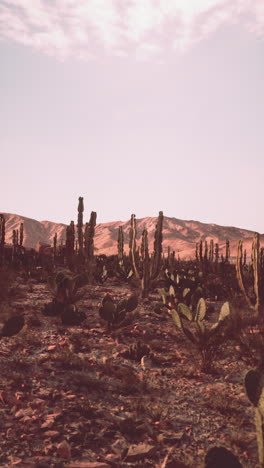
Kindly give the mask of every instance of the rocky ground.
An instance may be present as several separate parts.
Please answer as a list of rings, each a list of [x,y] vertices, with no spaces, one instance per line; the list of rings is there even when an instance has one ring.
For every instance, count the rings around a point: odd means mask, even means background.
[[[19,334],[11,338],[2,338],[0,344],[0,466],[25,468],[66,467],[70,468],[143,467],[168,468],[179,467],[203,467],[205,454],[211,446],[220,445],[232,450],[238,457],[243,467],[257,467],[257,446],[255,432],[253,408],[245,395],[243,376],[248,367],[240,358],[239,350],[231,343],[221,350],[212,375],[200,372],[200,355],[182,333],[174,327],[168,312],[158,316],[152,311],[159,295],[153,293],[147,301],[140,298],[137,316],[132,323],[118,330],[109,331],[98,315],[98,305],[107,292],[117,299],[121,299],[131,294],[131,287],[108,281],[105,286],[87,286],[85,295],[78,307],[88,316],[81,326],[69,327],[63,326],[59,317],[47,317],[42,314],[43,305],[51,300],[51,296],[45,284],[32,281],[20,287],[20,294],[14,295],[0,305],[1,318],[12,312],[25,312],[26,324]],[[144,358],[132,348],[139,339],[142,343]]]

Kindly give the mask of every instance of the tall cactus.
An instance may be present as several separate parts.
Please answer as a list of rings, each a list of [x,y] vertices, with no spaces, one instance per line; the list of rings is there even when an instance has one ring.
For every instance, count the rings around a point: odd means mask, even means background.
[[[209,256],[209,262],[212,263],[213,263],[214,257],[214,241],[212,238],[210,241]]]
[[[140,279],[140,276],[136,262],[136,237],[137,233],[136,226],[136,219],[135,214],[131,214],[131,225],[129,235],[130,239],[129,244],[129,257],[132,269],[134,274],[137,279]]]
[[[72,269],[74,268],[74,257],[75,237],[75,232],[74,221],[71,221],[70,225],[66,227],[66,260],[69,268]]]
[[[208,258],[208,245],[207,240],[205,240],[204,247],[204,261],[207,262]]]
[[[83,212],[84,210],[83,197],[79,197],[78,212],[78,222],[77,226],[78,232],[78,239],[79,253],[82,254],[83,252]]]
[[[13,230],[12,235],[12,262],[15,262],[17,258],[18,246],[18,230]]]
[[[146,229],[144,229],[142,235],[142,250],[141,248],[142,256],[143,269],[142,280],[142,297],[144,298],[148,297],[150,282],[150,261],[148,247],[148,233]]]
[[[156,279],[160,271],[162,260],[162,240],[163,218],[163,212],[161,211],[160,210],[158,219],[154,236],[154,252],[153,259],[151,265],[151,279]]]
[[[219,245],[217,242],[215,245],[215,263],[218,264],[219,258]]]
[[[196,242],[195,252],[195,256],[197,263],[199,260],[199,244],[200,243]]]
[[[203,242],[204,241],[200,240],[199,245],[199,259],[201,263],[203,260]]]
[[[119,226],[118,235],[118,257],[119,265],[122,266],[124,262],[124,240],[123,227],[121,226]]]
[[[5,219],[4,215],[0,214],[0,266],[3,265],[4,259],[4,254],[5,236]]]
[[[257,316],[263,315],[264,311],[264,265],[262,261],[260,247],[259,233],[255,232],[253,240],[252,249],[252,261],[253,283],[254,298],[251,298],[246,289],[242,266],[243,258],[243,243],[241,239],[238,244],[236,265],[236,269],[238,282],[240,288],[244,295],[247,302],[248,306],[254,310]]]
[[[226,249],[225,262],[228,263],[229,263],[230,259],[230,243],[228,239],[226,239]]]
[[[86,223],[85,228],[85,233],[84,242],[86,258],[88,264],[93,260],[94,254],[94,240],[96,221],[97,213],[93,211],[92,210],[90,217],[89,223]]]
[[[57,254],[57,232],[56,232],[53,238],[53,257],[55,260],[55,258]]]
[[[24,234],[24,224],[22,223],[20,223],[19,236],[19,246],[21,247],[23,246]]]

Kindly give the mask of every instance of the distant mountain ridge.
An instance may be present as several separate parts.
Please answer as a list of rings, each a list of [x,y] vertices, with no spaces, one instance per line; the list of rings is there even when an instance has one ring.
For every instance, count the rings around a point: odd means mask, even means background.
[[[233,227],[223,226],[212,224],[202,223],[198,221],[188,221],[164,216],[163,225],[163,252],[166,253],[168,245],[182,259],[186,259],[193,258],[195,254],[195,246],[201,239],[209,242],[212,238],[215,243],[219,243],[220,253],[224,253],[226,239],[229,239],[230,245],[231,257],[236,255],[238,241],[243,239],[243,245],[247,250],[247,255],[250,255],[254,231]],[[24,223],[24,241],[23,245],[27,248],[36,248],[40,244],[53,244],[53,238],[55,233],[57,233],[58,244],[65,242],[66,236],[66,224],[47,221],[39,221],[19,215],[6,213],[2,213],[6,221],[6,243],[12,243],[12,233],[14,229],[19,229],[20,223]],[[96,253],[110,255],[117,253],[117,249],[118,227],[122,224],[124,233],[125,251],[128,252],[130,220],[125,222],[119,221],[97,224],[95,231],[95,245]],[[141,235],[144,228],[148,229],[149,237],[149,248],[151,252],[153,248],[154,234],[157,221],[157,217],[146,217],[137,220],[137,235],[138,243],[141,243]],[[259,237],[262,245],[264,242],[264,233]]]

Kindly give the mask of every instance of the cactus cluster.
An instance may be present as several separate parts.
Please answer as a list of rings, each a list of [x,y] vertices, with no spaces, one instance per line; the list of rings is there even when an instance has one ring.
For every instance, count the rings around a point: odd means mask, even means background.
[[[127,314],[132,312],[136,309],[138,305],[138,301],[137,296],[131,295],[128,299],[124,299],[120,301],[116,304],[111,296],[108,293],[103,299],[101,305],[99,309],[99,314],[101,318],[107,322],[109,327],[114,326],[121,326],[125,319]]]
[[[177,304],[177,309],[173,309],[171,312],[174,325],[182,330],[185,335],[196,347],[199,351],[202,359],[201,370],[205,372],[211,372],[214,359],[215,359],[219,346],[226,341],[225,333],[223,333],[223,328],[230,313],[230,306],[228,302],[225,302],[222,306],[217,320],[213,325],[209,326],[205,324],[204,320],[206,313],[206,304],[204,299],[200,297],[194,314],[184,303]],[[184,325],[184,320],[193,321],[195,326],[195,331],[192,331]]]
[[[148,233],[145,228],[142,233],[141,249],[137,251],[136,240],[137,235],[136,224],[136,218],[134,214],[131,215],[130,242],[129,243],[129,257],[132,271],[136,279],[141,281],[142,291],[142,297],[148,297],[150,285],[150,283],[157,278],[161,271],[162,259],[162,238],[163,216],[163,212],[160,210],[154,236],[154,249],[153,254],[149,257],[148,242]],[[139,253],[139,252],[141,252],[141,259]]]
[[[195,256],[196,260],[200,266],[203,271],[211,271],[218,272],[219,256],[220,256],[219,251],[219,244],[215,243],[211,238],[209,246],[207,240],[201,240],[196,243]],[[221,255],[221,264],[230,264],[230,243],[228,239],[226,239],[225,248],[225,255]]]
[[[260,243],[259,234],[255,232],[252,247],[252,265],[251,267],[253,279],[253,287],[254,297],[251,296],[249,290],[246,285],[244,274],[244,270],[243,266],[245,265],[243,254],[243,244],[242,240],[239,241],[238,246],[237,253],[236,268],[238,284],[244,296],[249,307],[255,311],[256,317],[263,316],[264,312],[264,249],[260,247]]]

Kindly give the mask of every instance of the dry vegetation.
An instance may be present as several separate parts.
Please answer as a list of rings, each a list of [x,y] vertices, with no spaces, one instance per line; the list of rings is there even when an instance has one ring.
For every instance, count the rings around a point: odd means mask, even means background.
[[[244,391],[243,374],[253,365],[257,364],[256,352],[262,349],[262,336],[252,344],[257,331],[252,326],[240,331],[236,321],[237,333],[221,346],[214,360],[212,374],[200,372],[201,358],[195,347],[180,330],[174,326],[169,311],[158,312],[156,305],[160,298],[156,290],[146,299],[140,299],[133,321],[121,327],[109,329],[98,313],[100,304],[107,293],[119,301],[134,293],[130,286],[108,279],[107,286],[87,285],[78,309],[86,313],[86,318],[79,326],[70,327],[62,324],[60,316],[43,316],[42,309],[52,298],[46,284],[2,275],[4,290],[8,292],[2,300],[1,313],[24,312],[26,325],[17,336],[2,338],[0,348],[0,373],[1,377],[0,404],[0,437],[1,443],[0,466],[33,468],[56,467],[154,467],[158,468],[203,467],[206,453],[210,447],[217,445],[226,447],[236,454],[244,467],[256,467],[258,458],[252,407]],[[211,312],[206,319],[206,323],[214,323],[223,302],[211,302]]]

